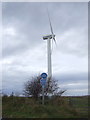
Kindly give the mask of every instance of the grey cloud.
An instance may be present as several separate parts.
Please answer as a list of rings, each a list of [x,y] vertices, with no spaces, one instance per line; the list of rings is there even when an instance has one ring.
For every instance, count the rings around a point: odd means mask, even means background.
[[[69,83],[67,82],[71,83],[69,82],[74,82],[78,83],[78,81],[85,81],[85,79],[87,83],[88,79],[88,73],[84,73],[86,72],[83,73],[83,72],[79,73],[68,73],[70,74],[64,73],[59,75],[59,74],[53,76],[56,76],[57,79],[59,79],[59,81]]]
[[[2,84],[2,88],[3,92],[9,93],[10,95],[10,93],[15,91],[16,92],[20,92],[21,94],[24,88],[24,81],[25,83],[28,79],[29,81],[30,76],[31,78],[30,74],[26,73],[26,72],[14,70],[16,69],[14,68],[11,69],[7,71],[7,69],[5,72],[5,69],[3,73]]]
[[[42,41],[42,36],[48,33],[50,33],[50,31],[47,14],[46,9],[47,3],[3,3],[3,25],[4,27],[8,26],[8,27],[13,25],[16,29],[19,35],[20,36],[24,35],[23,46],[26,50],[29,46],[28,45],[30,44],[35,46],[40,44],[39,43]],[[76,31],[78,28],[87,29],[87,25],[86,27],[87,21],[87,3],[53,3],[48,3],[48,7],[50,11],[50,15],[55,33],[56,33],[56,37],[58,34],[61,35],[67,31],[71,28],[76,28]],[[70,50],[66,41],[66,46],[64,46],[64,48],[61,47],[62,50],[60,51],[64,52],[67,45],[67,50],[66,48],[67,53],[73,53],[77,52],[78,55],[79,50],[74,52],[73,49]],[[18,46],[14,48],[19,51]],[[56,11],[56,12],[54,11],[52,12],[53,7]],[[20,39],[22,40],[22,36]],[[9,51],[13,51],[15,50],[11,50]],[[85,40],[86,39],[82,40],[85,41]],[[23,45],[19,46],[22,47],[22,46]],[[78,9],[73,9],[76,8]],[[57,42],[59,41],[58,39]],[[85,43],[86,44],[87,40]],[[7,53],[9,56],[8,52]],[[8,49],[7,47],[6,49]]]

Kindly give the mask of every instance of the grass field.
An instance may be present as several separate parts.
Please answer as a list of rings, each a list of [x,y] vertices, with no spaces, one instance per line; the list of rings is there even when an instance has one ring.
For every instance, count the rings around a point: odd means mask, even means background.
[[[38,99],[37,101],[32,98],[18,97],[3,97],[2,100],[2,114],[3,118],[88,118],[88,97],[86,96],[82,97],[58,97],[50,99],[45,98],[45,105],[42,105],[41,103],[41,99]]]

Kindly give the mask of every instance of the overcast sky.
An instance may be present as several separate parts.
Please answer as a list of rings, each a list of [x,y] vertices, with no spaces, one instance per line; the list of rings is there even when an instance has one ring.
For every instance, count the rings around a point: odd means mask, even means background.
[[[67,89],[67,91],[64,95],[87,95],[88,93],[88,3],[73,3],[75,2],[69,3],[37,3],[16,2],[12,3],[2,3],[2,19],[3,31],[2,50],[3,56],[0,62],[3,63],[3,74],[2,78],[3,82],[3,91],[9,93],[13,91],[17,93],[21,93],[23,89],[24,85],[25,82],[29,80],[32,76],[40,74],[43,72],[47,72],[47,41],[43,40],[43,36],[49,34],[51,34],[50,29],[47,12],[46,8],[48,7],[51,20],[53,28],[53,30],[56,36],[57,45],[56,46],[53,42],[52,51],[52,65],[53,77],[58,80],[59,85],[61,89]]]

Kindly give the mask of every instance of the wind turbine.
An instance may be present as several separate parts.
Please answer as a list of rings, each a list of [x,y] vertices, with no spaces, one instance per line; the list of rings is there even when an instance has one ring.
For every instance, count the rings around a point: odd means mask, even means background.
[[[48,69],[48,79],[51,80],[52,78],[52,62],[51,57],[52,53],[51,46],[51,39],[53,43],[53,40],[56,44],[55,35],[53,32],[53,30],[50,18],[48,10],[47,9],[49,22],[51,33],[50,35],[43,36],[43,39],[46,40],[47,40],[47,55]]]

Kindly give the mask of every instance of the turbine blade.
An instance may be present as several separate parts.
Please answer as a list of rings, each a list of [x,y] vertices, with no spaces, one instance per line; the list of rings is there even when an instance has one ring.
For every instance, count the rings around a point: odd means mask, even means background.
[[[47,9],[47,10],[49,21],[51,31],[52,37],[52,38],[54,41],[56,45],[55,35],[54,35],[52,26],[49,13],[48,8]],[[53,43],[52,42],[52,44],[53,44]]]
[[[56,41],[54,36],[53,39],[56,45]]]
[[[52,24],[51,23],[50,16],[48,11],[48,7],[47,10],[49,21],[51,31],[52,35],[54,35],[53,32]]]

